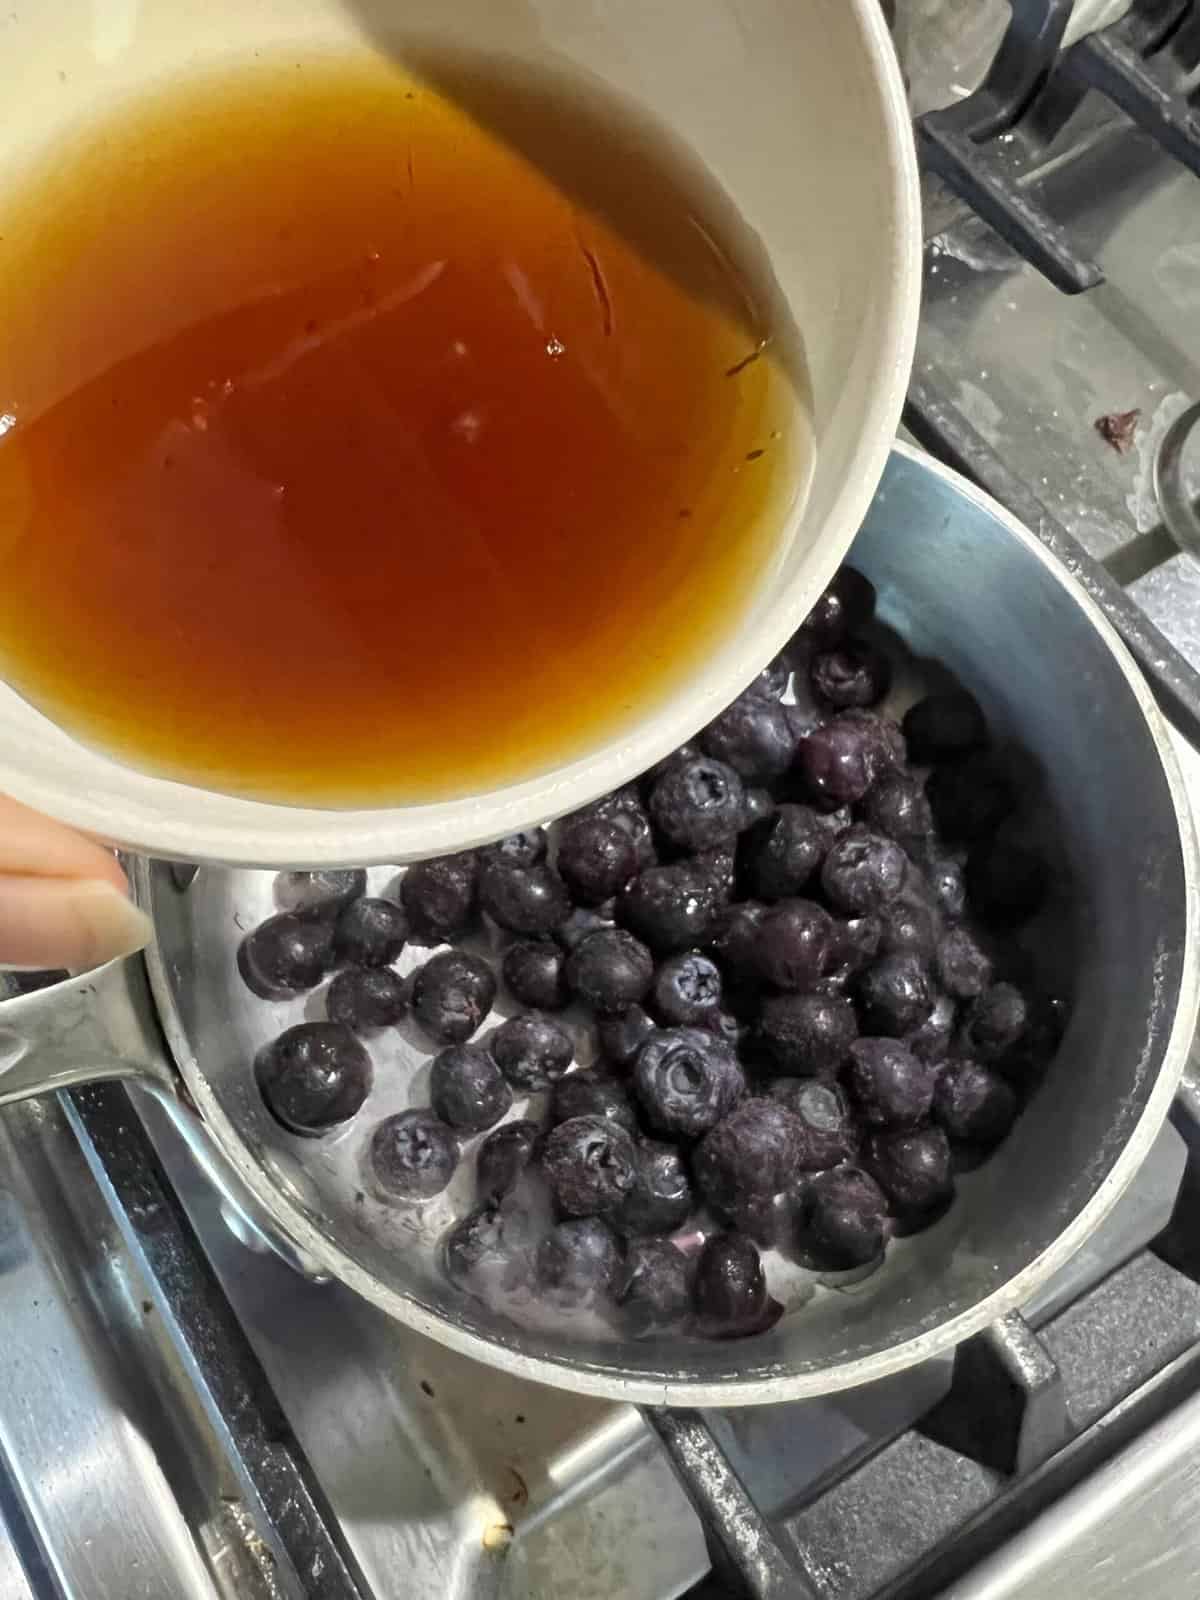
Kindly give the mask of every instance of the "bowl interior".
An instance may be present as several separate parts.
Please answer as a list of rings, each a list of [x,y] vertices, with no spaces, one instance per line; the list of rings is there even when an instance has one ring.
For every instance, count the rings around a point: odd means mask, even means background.
[[[270,6],[244,7],[227,0],[152,0],[133,11],[113,0],[49,0],[11,20],[0,70],[0,156],[13,171],[66,128],[84,126],[96,108],[182,73],[258,51],[339,49],[376,52],[430,77],[511,140],[523,136],[519,108],[543,81],[573,81],[590,143],[606,138],[601,107],[615,98],[689,153],[724,205],[730,234],[759,261],[777,302],[781,360],[802,364],[788,329],[800,330],[816,448],[811,482],[780,509],[772,572],[729,636],[661,704],[638,708],[628,727],[566,766],[497,791],[442,804],[358,811],[329,811],[261,804],[145,776],[71,740],[9,690],[0,686],[0,787],[42,809],[145,854],[249,865],[320,865],[403,860],[462,846],[570,809],[640,770],[690,734],[750,679],[796,625],[841,559],[876,484],[899,412],[915,332],[919,239],[915,167],[902,88],[876,0],[823,0],[745,8],[729,0],[652,7],[587,0],[413,0],[398,11],[383,0],[275,0]],[[661,248],[634,180],[582,194],[585,204],[619,205],[648,248]],[[472,62],[492,60],[488,78],[509,85],[504,93],[484,92]],[[562,151],[555,158],[563,181],[583,181]]]

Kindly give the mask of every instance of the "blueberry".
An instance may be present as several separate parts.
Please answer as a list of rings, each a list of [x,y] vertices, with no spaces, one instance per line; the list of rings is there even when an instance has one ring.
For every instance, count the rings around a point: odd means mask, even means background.
[[[886,693],[891,681],[891,667],[887,657],[873,645],[864,641],[848,640],[833,649],[817,652],[811,658],[809,670],[812,687],[820,701],[838,710],[873,707]]]
[[[706,1243],[696,1264],[692,1295],[697,1331],[708,1338],[732,1338],[761,1333],[772,1327],[782,1314],[784,1308],[769,1296],[758,1250],[751,1239],[742,1234],[731,1232],[712,1236]]]
[[[442,1242],[443,1263],[447,1274],[455,1284],[485,1292],[496,1287],[509,1287],[524,1274],[524,1263],[529,1244],[527,1220],[508,1198],[492,1197],[475,1208],[449,1230]]]
[[[802,1122],[806,1130],[807,1166],[813,1170],[822,1170],[852,1159],[857,1150],[858,1138],[853,1117],[845,1097],[835,1084],[802,1078],[783,1078],[773,1081],[768,1090],[769,1097],[783,1105]]]
[[[567,1219],[557,1224],[539,1244],[536,1258],[535,1281],[539,1292],[547,1302],[561,1310],[578,1309],[604,1299],[611,1291],[620,1266],[620,1250],[611,1229],[596,1217]]]
[[[511,1089],[499,1067],[488,1050],[480,1044],[456,1044],[443,1049],[434,1057],[430,1072],[429,1093],[432,1108],[441,1119],[452,1127],[470,1133],[485,1131],[498,1123],[511,1107],[513,1098]]]
[[[611,929],[590,934],[569,955],[565,969],[568,987],[575,996],[601,1015],[618,1015],[640,1001],[650,988],[654,972],[653,957],[645,945],[630,933],[622,929]]]
[[[358,1031],[376,1030],[396,1025],[402,1018],[407,1008],[407,993],[404,981],[391,967],[373,968],[349,967],[338,973],[331,983],[326,995],[326,1012],[329,1019]]]
[[[480,1196],[484,1199],[506,1195],[512,1190],[533,1157],[541,1131],[537,1122],[521,1119],[502,1124],[489,1133],[480,1143],[476,1158],[477,1185]]]
[[[774,658],[756,677],[745,692],[770,700],[780,700],[786,691],[791,674],[791,669],[783,654]]]
[[[401,906],[388,899],[364,896],[351,904],[339,915],[334,932],[335,952],[340,960],[364,967],[390,966],[402,952],[408,933],[407,918]]]
[[[876,832],[891,839],[908,851],[920,850],[925,845],[933,828],[932,811],[923,784],[910,773],[892,770],[883,773],[869,789],[861,804],[862,819]]]
[[[634,1088],[648,1122],[661,1132],[676,1137],[697,1138],[727,1115],[744,1092],[745,1079],[735,1054],[728,1044],[703,1031],[691,1027],[656,1032],[641,1048],[634,1067]]]
[[[693,858],[693,865],[707,877],[711,885],[715,905],[718,909],[732,901],[736,890],[737,853],[734,841],[730,840],[722,845],[701,853]]]
[[[745,833],[739,844],[738,856],[742,877],[749,894],[766,901],[775,901],[800,895],[822,863],[838,835],[849,825],[849,813],[822,814],[805,805],[785,803],[764,823]]]
[[[964,1033],[972,1052],[984,1061],[997,1061],[1018,1045],[1029,1024],[1030,1016],[1028,1004],[1023,994],[1012,984],[998,983],[985,990],[970,1006],[965,1016]]]
[[[784,709],[797,744],[816,728],[822,726],[828,719],[827,709],[817,704],[806,671],[794,678],[795,703],[785,704]]]
[[[758,1037],[764,1052],[778,1071],[808,1076],[837,1071],[858,1033],[858,1020],[852,1004],[841,995],[808,993],[770,996],[763,1003],[760,1015]]]
[[[726,1043],[737,1052],[745,1036],[745,1030],[735,1015],[727,1010],[713,1009],[706,1012],[700,1017],[695,1025]]]
[[[933,1006],[927,1018],[919,1026],[902,1035],[904,1045],[921,1060],[935,1066],[946,1058],[955,1033],[957,1018],[957,1008],[953,998],[943,991],[937,990],[934,994]]]
[[[581,1117],[599,1117],[611,1120],[631,1133],[637,1132],[637,1119],[627,1092],[616,1078],[597,1067],[576,1069],[555,1082],[551,1103],[550,1120],[555,1124]]]
[[[967,893],[973,910],[985,921],[996,928],[1011,929],[1026,921],[1039,909],[1045,896],[1047,884],[1047,866],[1038,854],[1019,845],[994,842],[989,845],[972,851],[966,866]]]
[[[864,972],[858,982],[858,995],[866,1028],[871,1033],[899,1037],[916,1029],[927,1019],[933,1008],[934,996],[927,970],[919,958],[910,952],[883,956]]]
[[[721,1221],[745,1235],[765,1251],[780,1248],[787,1243],[794,1222],[797,1204],[797,1191],[805,1180],[805,1174],[800,1174],[791,1188],[773,1195],[762,1192],[754,1192],[739,1199],[735,1211]]]
[[[891,718],[877,711],[862,709],[851,709],[839,713],[834,720],[843,726],[853,729],[865,740],[876,775],[880,776],[890,770],[905,770],[907,761],[907,748],[900,726]]]
[[[919,1213],[931,1210],[949,1199],[953,1190],[949,1146],[943,1129],[931,1126],[910,1131],[879,1132],[869,1139],[864,1155],[865,1165],[900,1213]]]
[[[795,637],[798,645],[810,644],[818,648],[827,648],[838,645],[849,632],[859,629],[873,617],[876,600],[874,586],[853,567],[843,566],[811,611]]]
[[[774,798],[768,789],[761,787],[751,787],[744,790],[742,818],[742,831],[749,830],[766,822],[775,814],[776,806]]]
[[[1026,1028],[1019,1041],[994,1062],[995,1067],[1019,1087],[1028,1088],[1051,1061],[1061,1042],[1067,1019],[1066,1005],[1060,1000],[1048,997],[1039,997],[1028,1004]]]
[[[934,1098],[934,1117],[952,1139],[987,1146],[997,1143],[1008,1133],[1015,1119],[1017,1107],[1014,1092],[996,1073],[984,1065],[968,1060],[952,1060],[945,1065],[939,1076]]]
[[[896,1039],[864,1038],[857,1041],[849,1048],[846,1080],[864,1122],[870,1126],[913,1127],[925,1120],[930,1111],[936,1078],[936,1070],[918,1058]]]
[[[671,1233],[683,1226],[696,1206],[685,1160],[676,1145],[644,1138],[636,1143],[637,1174],[634,1187],[612,1216],[613,1225],[628,1237]]]
[[[279,1122],[294,1132],[315,1137],[355,1116],[365,1101],[372,1085],[371,1061],[365,1049],[348,1028],[334,1022],[311,1022],[292,1026],[258,1052],[255,1061],[255,1077],[266,1105]]]
[[[623,889],[637,872],[637,851],[629,832],[612,819],[601,816],[592,816],[571,821],[564,825],[560,840],[557,862],[559,872],[577,904],[598,905]]]
[[[345,907],[366,893],[367,873],[362,868],[309,871],[285,871],[277,875],[274,887],[275,900],[281,910],[301,915],[335,919]]]
[[[1011,782],[990,757],[979,755],[936,767],[927,779],[926,792],[938,830],[946,841],[973,841],[991,833],[1014,810],[1015,796]]]
[[[703,754],[698,744],[693,741],[688,741],[671,751],[642,774],[639,786],[642,793],[648,797],[658,780],[676,767],[696,759]]]
[[[881,919],[873,914],[835,922],[832,952],[824,984],[834,992],[840,992],[875,960],[881,949],[883,931]]]
[[[511,1018],[502,1023],[488,1039],[490,1051],[508,1083],[517,1091],[526,1093],[544,1090],[566,1073],[574,1057],[574,1041],[570,1033],[550,1016],[536,1011],[530,1011]]]
[[[642,872],[619,899],[620,917],[635,934],[657,953],[666,954],[688,949],[704,943],[716,916],[720,898],[711,874],[692,861],[682,861],[669,865],[652,867]]]
[[[293,913],[282,913],[268,919],[243,940],[238,950],[238,965],[243,981],[259,998],[276,1000],[289,998],[313,988],[324,976],[334,960],[333,936],[328,924],[321,920],[309,920]]]
[[[758,931],[769,907],[753,901],[743,901],[721,909],[714,922],[709,943],[711,949],[728,973],[735,978],[756,978],[758,974]]]
[[[494,860],[500,860],[512,865],[525,868],[538,865],[546,858],[548,846],[547,831],[542,827],[536,827],[509,835],[482,848],[479,853],[480,860],[485,863]]]
[[[636,786],[630,785],[603,797],[565,820],[564,828],[577,820],[592,816],[599,816],[614,822],[626,832],[634,846],[639,872],[656,863],[657,855],[649,817],[638,795]],[[683,755],[681,750],[667,760],[674,760]]]
[[[798,738],[784,709],[776,699],[764,698],[753,688],[741,695],[703,730],[700,742],[706,754],[731,768],[747,783],[763,783],[779,777],[788,771],[794,757]]]
[[[414,863],[406,871],[400,885],[400,899],[409,919],[413,934],[425,942],[435,944],[445,942],[468,931],[475,920],[478,867],[475,853],[467,852]]]
[[[569,1216],[594,1216],[615,1211],[634,1188],[637,1178],[637,1163],[634,1142],[627,1131],[608,1117],[580,1116],[556,1125],[545,1138],[539,1160],[560,1211]]]
[[[741,779],[733,768],[720,761],[704,755],[673,765],[655,783],[650,795],[649,808],[653,823],[670,843],[679,848],[694,851],[706,850],[734,836],[741,827],[744,790]]]
[[[427,1201],[442,1192],[453,1177],[459,1154],[458,1140],[450,1128],[429,1111],[413,1110],[388,1117],[378,1124],[370,1143],[370,1166],[378,1187],[389,1197],[412,1201]]]
[[[667,957],[656,969],[650,993],[650,1004],[658,1020],[666,1026],[700,1025],[708,1013],[719,1010],[722,996],[721,972],[713,960],[697,951]]]
[[[771,1196],[784,1190],[798,1172],[815,1168],[807,1142],[805,1125],[779,1100],[765,1097],[744,1099],[703,1137],[692,1159],[693,1172],[700,1191],[714,1212],[727,1220],[737,1216],[739,1205],[754,1196]]]
[[[638,1338],[664,1331],[681,1322],[689,1310],[691,1293],[691,1268],[687,1257],[669,1241],[657,1237],[633,1240],[628,1247],[616,1281],[615,1296],[631,1335]]]
[[[844,715],[818,726],[800,740],[794,765],[813,801],[828,811],[859,802],[874,782],[880,769],[878,742],[871,732],[851,722]]]
[[[925,872],[926,878],[934,904],[944,917],[954,922],[964,915],[966,907],[966,893],[965,878],[961,867],[952,859],[945,857],[937,857],[927,861]]]
[[[881,954],[912,953],[928,964],[934,961],[938,945],[938,923],[932,906],[920,895],[908,889],[898,898],[879,912],[881,934],[879,947]]]
[[[835,934],[833,921],[824,909],[809,901],[797,899],[780,902],[763,917],[756,936],[756,959],[760,976],[778,988],[795,991],[808,991],[826,971],[835,947]]]
[[[806,1187],[801,1236],[807,1249],[826,1270],[842,1271],[869,1264],[880,1256],[886,1246],[887,1200],[880,1187],[865,1173],[849,1167],[820,1174]]]
[[[613,914],[614,902],[606,902],[598,908],[577,907],[554,929],[554,939],[566,953],[570,953],[586,938],[592,933],[610,930],[615,926],[615,918]]]
[[[626,1070],[631,1067],[641,1046],[656,1029],[654,1022],[641,1006],[635,1005],[619,1015],[600,1017],[597,1024],[597,1038],[603,1057],[613,1065]]]
[[[515,941],[505,953],[502,965],[503,979],[514,998],[523,1005],[542,1010],[560,1010],[568,1003],[569,995],[565,977],[566,954],[557,944],[544,940]]]
[[[412,1012],[419,1024],[435,1042],[446,1044],[465,1042],[476,1031],[494,1003],[497,983],[490,967],[481,957],[457,950],[436,954],[416,973],[412,988]]]
[[[968,928],[958,927],[947,932],[937,946],[936,969],[939,980],[947,992],[957,999],[969,999],[979,996],[991,983],[993,967],[991,959],[974,934]]]
[[[569,914],[571,907],[566,887],[556,872],[544,863],[525,868],[502,858],[494,858],[482,867],[479,880],[479,900],[484,911],[502,928],[520,935],[548,934]]]
[[[830,902],[846,913],[857,915],[880,911],[897,897],[904,886],[908,872],[908,860],[903,850],[892,840],[857,823],[840,836],[828,852],[821,870],[821,886]]]
[[[910,708],[902,723],[912,762],[919,764],[930,764],[979,750],[987,743],[987,726],[979,705],[969,693],[959,690],[930,695]]]

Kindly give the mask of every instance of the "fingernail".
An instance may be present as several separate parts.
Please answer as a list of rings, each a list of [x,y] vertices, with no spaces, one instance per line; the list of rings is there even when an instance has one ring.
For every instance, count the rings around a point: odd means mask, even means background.
[[[29,969],[64,969],[77,974],[141,949],[152,938],[151,920],[111,884],[103,881],[0,875],[0,965]]]

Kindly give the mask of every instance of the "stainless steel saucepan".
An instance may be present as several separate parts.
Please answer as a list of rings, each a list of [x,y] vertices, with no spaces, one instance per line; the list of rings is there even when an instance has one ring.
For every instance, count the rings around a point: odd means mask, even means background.
[[[250,1065],[257,1046],[313,1003],[265,1004],[250,997],[235,971],[239,932],[272,910],[270,874],[203,868],[190,885],[171,867],[140,864],[135,893],[154,919],[158,942],[146,958],[151,1006],[140,958],[0,1006],[0,1104],[106,1076],[137,1079],[167,1105],[229,1203],[304,1271],[338,1278],[405,1323],[473,1357],[528,1378],[616,1399],[685,1406],[789,1401],[873,1380],[950,1347],[1022,1302],[1084,1242],[1132,1177],[1170,1107],[1197,1018],[1195,843],[1190,813],[1164,726],[1137,670],[1103,617],[1029,533],[959,478],[909,451],[897,448],[851,557],[877,584],[881,615],[919,658],[939,659],[978,694],[999,737],[1021,746],[1053,863],[1054,890],[1039,933],[1056,981],[1069,991],[1070,1021],[1058,1058],[1005,1145],[987,1165],[962,1180],[956,1204],[932,1230],[893,1244],[882,1267],[851,1289],[831,1283],[799,1285],[794,1306],[771,1333],[745,1342],[702,1343],[679,1337],[644,1343],[516,1325],[450,1286],[438,1266],[437,1236],[470,1187],[415,1212],[375,1200],[362,1172],[363,1148],[377,1117],[422,1100],[428,1049],[401,1035],[373,1048],[376,1086],[359,1116],[332,1137],[309,1141],[286,1134],[263,1109]]]

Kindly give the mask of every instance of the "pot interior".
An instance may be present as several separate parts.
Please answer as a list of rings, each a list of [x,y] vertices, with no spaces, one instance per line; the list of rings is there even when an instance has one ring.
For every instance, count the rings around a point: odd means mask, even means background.
[[[390,1207],[371,1197],[363,1154],[376,1118],[425,1099],[429,1048],[413,1035],[373,1047],[376,1087],[360,1115],[332,1137],[309,1141],[286,1134],[265,1112],[250,1067],[257,1047],[287,1024],[323,1014],[313,998],[272,1005],[253,999],[236,974],[240,935],[273,910],[271,874],[205,868],[183,893],[164,867],[147,879],[160,943],[153,976],[168,1033],[196,1102],[254,1187],[274,1201],[285,1225],[335,1273],[394,1314],[460,1349],[547,1381],[622,1398],[724,1403],[782,1400],[866,1380],[944,1347],[1030,1295],[1037,1281],[1077,1247],[1136,1169],[1170,1103],[1194,1019],[1195,993],[1188,972],[1190,868],[1156,714],[1135,670],[1063,572],[1034,541],[950,474],[897,450],[851,557],[878,587],[880,622],[903,639],[913,662],[892,693],[911,698],[929,660],[939,662],[979,696],[998,742],[1020,767],[1036,838],[1050,866],[1051,891],[1029,934],[1042,980],[1066,999],[1070,1016],[1058,1056],[1005,1144],[987,1164],[960,1180],[957,1200],[943,1219],[921,1235],[893,1242],[881,1267],[863,1281],[794,1284],[794,1306],[770,1334],[748,1341],[705,1343],[679,1337],[640,1343],[511,1322],[452,1288],[441,1274],[436,1243],[443,1228],[471,1205],[474,1161],[466,1159],[448,1195],[419,1211]],[[394,883],[395,871],[375,871],[372,887]]]

